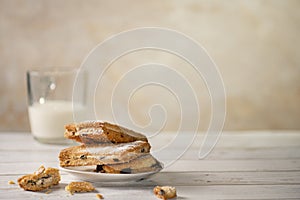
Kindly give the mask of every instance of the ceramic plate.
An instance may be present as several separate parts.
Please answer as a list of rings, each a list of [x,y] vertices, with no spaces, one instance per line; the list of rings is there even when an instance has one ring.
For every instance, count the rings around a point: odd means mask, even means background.
[[[149,178],[151,176],[162,170],[160,169],[159,169],[155,171],[146,172],[142,173],[130,174],[118,174],[100,173],[94,172],[95,168],[95,166],[82,166],[78,167],[59,167],[61,171],[67,172],[68,173],[74,176],[79,179],[92,182],[123,182],[138,181]]]

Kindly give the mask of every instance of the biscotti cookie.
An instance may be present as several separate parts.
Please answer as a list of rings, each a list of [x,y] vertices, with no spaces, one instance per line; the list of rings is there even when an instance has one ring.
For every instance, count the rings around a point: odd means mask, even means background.
[[[79,193],[86,192],[90,192],[95,190],[94,186],[91,183],[87,182],[72,182],[66,186],[65,189],[67,191],[71,193],[72,194],[74,194],[76,192],[81,192]]]
[[[98,121],[88,121],[80,123],[65,125],[66,130],[64,134],[66,138],[76,140],[74,141],[80,142],[85,144],[102,143],[124,143],[136,141],[138,140],[143,141],[147,141],[146,136],[136,132],[120,126],[106,122]]]
[[[40,191],[48,188],[59,183],[60,179],[60,177],[59,170],[54,168],[47,168],[46,170],[44,166],[41,166],[34,174],[30,174],[23,176],[22,177],[18,179],[18,182],[19,186],[25,190],[34,191]]]
[[[86,145],[75,146],[64,149],[59,153],[60,166],[64,167],[77,166],[97,165],[106,164],[114,164],[127,162],[138,157],[142,154],[149,153],[151,147],[148,142],[140,141],[135,141],[135,142],[115,144],[104,143],[101,146],[97,145],[88,146]]]
[[[162,167],[161,163],[154,158],[151,154],[147,153],[147,154],[139,156],[139,157],[130,161],[126,163],[115,164],[111,164],[97,165],[97,167],[96,171],[98,172],[105,173],[124,174],[131,174],[147,172],[156,171],[162,169]]]

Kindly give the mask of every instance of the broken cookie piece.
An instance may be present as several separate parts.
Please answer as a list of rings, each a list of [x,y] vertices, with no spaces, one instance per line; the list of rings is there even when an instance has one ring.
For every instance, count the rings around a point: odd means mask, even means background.
[[[107,122],[97,120],[95,121],[87,121],[73,124],[69,124],[65,126],[66,132],[65,130],[64,136],[69,139],[71,139],[81,143],[88,144],[111,143],[125,143],[137,141],[143,141],[148,142],[147,137],[142,134],[118,125]]]
[[[50,168],[44,169],[46,168],[42,165],[34,174],[30,174],[23,176],[22,177],[18,179],[18,182],[19,186],[25,190],[34,191],[40,191],[48,188],[59,183],[60,179],[60,177],[59,170],[55,168]]]
[[[76,192],[90,192],[95,190],[94,186],[91,183],[87,182],[72,182],[66,186],[65,189],[67,191],[71,193],[72,194],[74,194]]]
[[[177,196],[175,187],[167,186],[156,186],[153,190],[154,194],[159,198],[165,200],[169,199],[174,198]]]
[[[123,174],[132,174],[148,172],[158,171],[162,169],[162,164],[151,155],[152,154],[146,153],[148,154],[143,154],[135,159],[131,160],[132,161],[116,164],[111,164],[97,165],[96,172],[106,173]]]
[[[128,162],[140,156],[150,152],[151,145],[147,142],[141,141],[135,141],[135,142],[115,144],[107,143],[99,145],[90,145],[88,146],[84,145],[69,147],[61,151],[59,155],[60,166],[64,167],[77,166],[96,165],[107,164],[116,164]]]

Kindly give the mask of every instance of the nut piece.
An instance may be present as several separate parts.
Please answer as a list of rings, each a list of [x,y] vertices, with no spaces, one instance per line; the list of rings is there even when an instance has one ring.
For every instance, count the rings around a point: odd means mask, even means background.
[[[15,184],[15,182],[11,180],[7,182],[9,183],[7,184]]]
[[[153,190],[154,194],[159,198],[165,200],[169,199],[174,198],[177,196],[175,187],[167,186],[156,186]]]
[[[97,193],[99,194],[96,194],[96,197],[99,199],[104,199],[104,198],[101,194]]]
[[[87,192],[94,191],[95,189],[93,185],[91,183],[87,182],[71,182],[70,184],[65,187],[65,190],[71,193],[72,195],[76,192]]]
[[[45,170],[45,168],[42,164],[36,172],[34,172],[34,175],[38,175],[43,173]]]

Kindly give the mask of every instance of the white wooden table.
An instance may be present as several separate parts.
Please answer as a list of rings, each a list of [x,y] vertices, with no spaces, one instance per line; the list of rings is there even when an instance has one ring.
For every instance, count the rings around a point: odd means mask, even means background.
[[[194,158],[199,149],[200,140],[196,140],[191,149],[179,160],[169,167],[150,179],[141,182],[113,185],[115,184],[93,184],[97,187],[97,192],[102,194],[105,199],[157,199],[152,192],[153,187],[157,185],[171,185],[176,187],[178,195],[177,199],[187,200],[188,199],[300,199],[300,132],[294,132],[290,131],[280,132],[256,131],[258,132],[227,132],[222,135],[216,147],[210,155],[205,160],[198,160]],[[22,133],[0,133],[0,199],[96,199],[96,193],[84,193],[71,195],[64,191],[64,187],[75,178],[61,171],[62,180],[59,185],[52,188],[51,192],[48,195],[43,192],[32,192],[21,190],[17,184],[7,184],[11,179],[16,183],[19,176],[35,171],[42,163],[47,167],[58,167],[58,153],[65,146],[47,145],[41,144],[33,140],[30,134]],[[166,134],[162,142],[168,140],[168,135]]]

